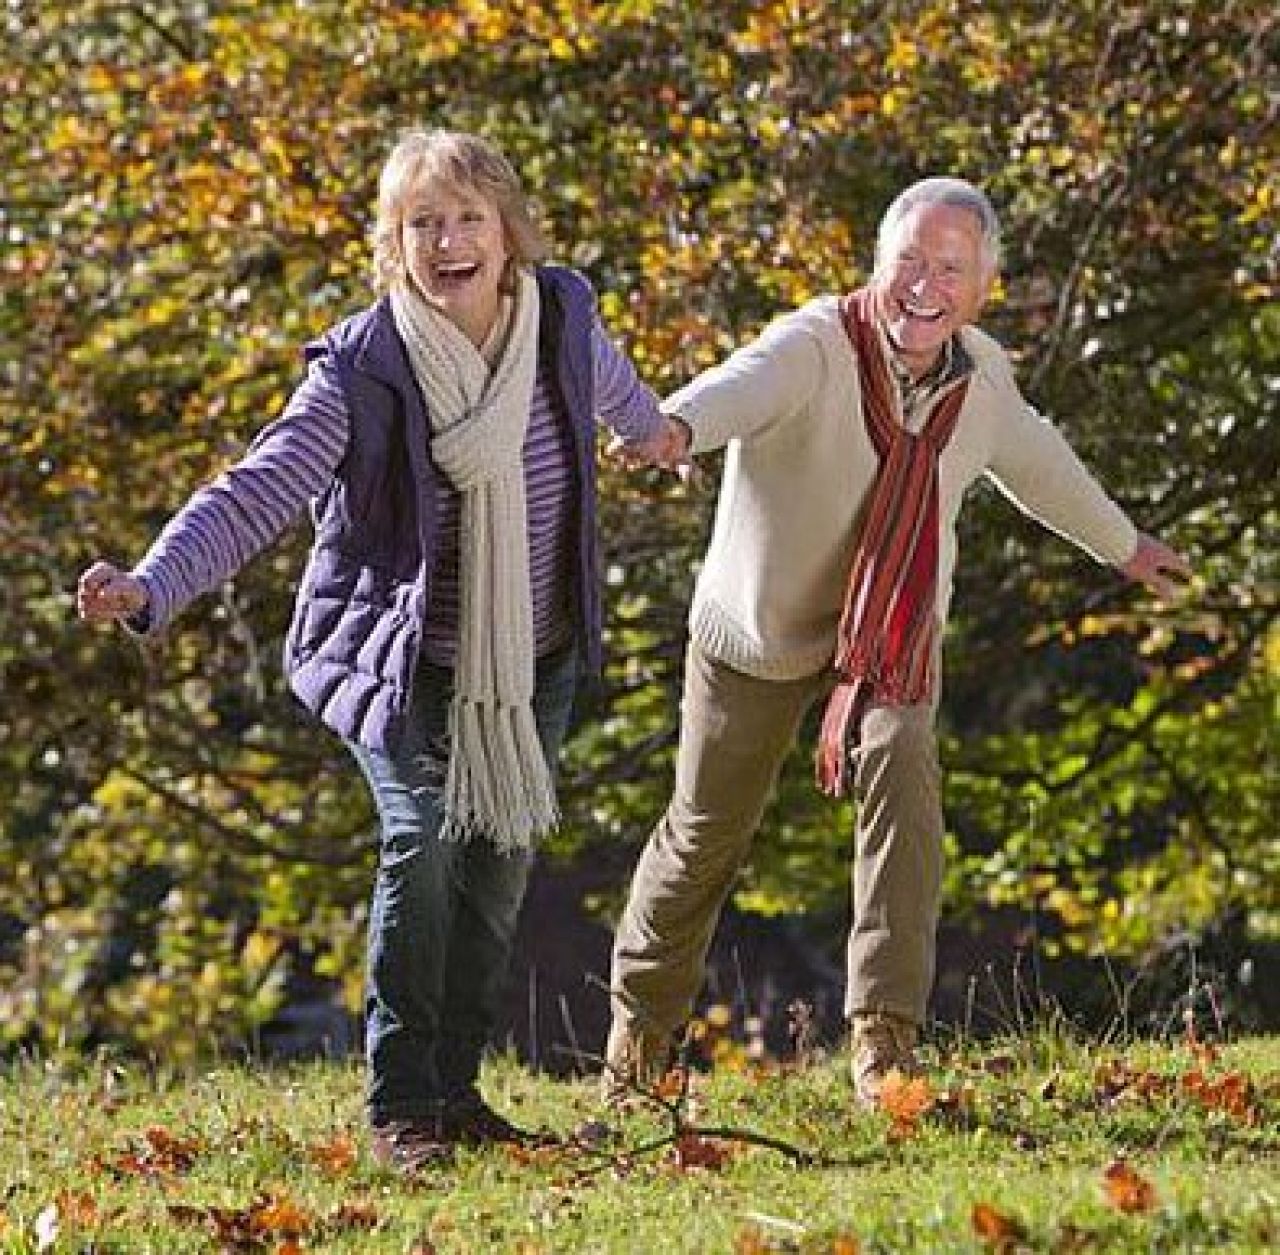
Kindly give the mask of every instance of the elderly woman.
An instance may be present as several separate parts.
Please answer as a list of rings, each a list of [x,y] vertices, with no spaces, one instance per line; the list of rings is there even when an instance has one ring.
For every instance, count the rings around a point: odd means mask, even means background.
[[[447,1156],[453,1144],[511,1140],[525,1136],[486,1104],[476,1087],[480,1057],[495,1018],[534,847],[558,820],[552,770],[580,676],[599,669],[601,612],[597,580],[595,422],[600,417],[635,459],[662,462],[679,435],[602,329],[587,280],[571,270],[538,263],[545,251],[512,167],[494,147],[474,135],[416,130],[396,145],[382,171],[374,244],[381,299],[307,347],[307,374],[279,418],[260,433],[241,461],[194,495],[130,573],[99,560],[79,580],[78,611],[89,621],[120,619],[136,632],[157,634],[194,598],[228,579],[312,503],[316,533],[287,637],[284,661],[291,689],[314,714],[348,743],[370,786],[382,828],[370,919],[366,1011],[367,1101],[375,1157],[409,1170]]]

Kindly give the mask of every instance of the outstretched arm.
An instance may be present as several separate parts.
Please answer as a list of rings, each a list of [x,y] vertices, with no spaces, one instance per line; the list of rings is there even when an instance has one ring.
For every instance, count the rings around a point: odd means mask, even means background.
[[[322,357],[314,362],[280,418],[261,431],[243,459],[196,493],[168,523],[140,563],[127,573],[109,562],[97,561],[83,573],[77,591],[77,607],[81,617],[94,622],[122,621],[131,630],[148,634],[160,631],[190,601],[229,578],[280,534],[331,480],[347,445],[348,421],[345,398],[330,360]]]

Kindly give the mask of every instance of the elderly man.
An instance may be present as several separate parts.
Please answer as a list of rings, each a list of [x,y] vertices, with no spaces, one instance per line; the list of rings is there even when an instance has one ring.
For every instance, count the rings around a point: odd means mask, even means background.
[[[842,298],[820,298],[775,321],[759,338],[670,397],[668,464],[728,445],[714,531],[693,599],[674,792],[637,865],[612,954],[612,1024],[603,1079],[605,1101],[615,1101],[665,1069],[672,1033],[691,1011],[715,924],[805,712],[820,698],[827,702],[818,755],[819,784],[858,801],[845,1010],[852,1027],[852,1078],[860,1103],[874,1107],[890,1070],[908,1071],[933,980],[943,831],[934,723],[941,635],[952,587],[956,517],[966,489],[984,473],[1022,510],[1162,597],[1189,571],[1181,556],[1136,528],[1093,478],[1058,431],[1026,405],[1001,346],[973,326],[992,288],[999,261],[999,223],[986,195],[961,179],[930,178],[911,186],[892,203],[881,222],[871,284]]]

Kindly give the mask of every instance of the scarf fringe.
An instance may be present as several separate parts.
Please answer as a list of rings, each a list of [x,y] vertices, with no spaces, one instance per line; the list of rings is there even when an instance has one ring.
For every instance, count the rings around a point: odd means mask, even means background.
[[[911,653],[892,666],[887,662],[877,641],[871,648],[852,648],[838,673],[843,677],[829,697],[822,720],[815,769],[818,788],[826,795],[838,798],[850,796],[854,784],[850,769],[858,743],[857,731],[869,705],[904,706],[916,704],[933,689],[937,640],[941,625],[932,617],[916,635]]]
[[[450,706],[449,726],[451,750],[444,792],[445,817],[440,836],[445,840],[468,840],[482,834],[503,854],[528,849],[558,826],[560,817],[554,782],[543,752],[535,720],[530,706],[479,702],[456,696]]]

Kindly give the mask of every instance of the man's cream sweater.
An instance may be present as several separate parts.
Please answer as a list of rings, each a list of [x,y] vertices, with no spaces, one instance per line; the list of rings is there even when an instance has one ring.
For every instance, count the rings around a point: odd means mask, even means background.
[[[831,662],[859,514],[878,465],[862,416],[858,372],[835,297],[823,297],[775,321],[755,340],[669,397],[662,407],[690,424],[694,454],[728,445],[712,539],[695,590],[690,617],[691,635],[710,655],[743,672],[765,679],[793,679],[814,673]],[[956,557],[955,523],[964,492],[984,473],[1020,508],[1102,561],[1120,565],[1136,552],[1136,528],[1097,483],[1056,428],[1029,407],[1018,388],[1005,352],[986,334],[969,326],[960,335],[975,369],[955,432],[939,463],[940,546],[937,612],[945,623]]]

